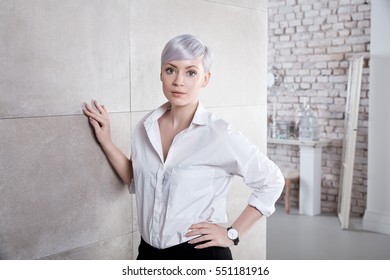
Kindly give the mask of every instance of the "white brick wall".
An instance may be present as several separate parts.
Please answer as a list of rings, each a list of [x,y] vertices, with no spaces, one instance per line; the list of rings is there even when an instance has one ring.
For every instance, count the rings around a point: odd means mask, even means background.
[[[363,73],[354,172],[352,203],[351,212],[356,215],[363,215],[366,204],[367,182],[367,148],[368,126],[368,97],[370,34],[370,22],[371,0],[324,0],[320,2],[313,0],[269,0],[268,11],[269,19],[268,66],[276,69],[283,79],[277,94],[269,92],[268,102],[277,101],[277,112],[278,120],[291,122],[294,118],[294,111],[305,96],[312,106],[318,110],[321,137],[336,139],[331,147],[324,148],[322,163],[322,200],[321,207],[323,212],[337,213],[337,201],[340,176],[341,148],[344,135],[344,117],[348,76],[349,58],[362,54],[365,58]],[[297,168],[299,164],[298,149],[287,145],[278,145],[268,144],[268,156],[281,166],[291,166]],[[272,114],[272,107],[270,103],[268,114]],[[285,90],[286,87],[294,90]],[[293,201],[297,202],[296,197]]]

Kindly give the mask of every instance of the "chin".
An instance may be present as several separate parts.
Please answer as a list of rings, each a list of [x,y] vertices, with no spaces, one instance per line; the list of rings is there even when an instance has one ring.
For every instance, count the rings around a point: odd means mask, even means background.
[[[190,106],[196,106],[198,104],[198,100],[194,101],[183,100],[179,100],[174,98],[172,99],[171,99],[168,101],[172,104],[171,105],[179,107]]]

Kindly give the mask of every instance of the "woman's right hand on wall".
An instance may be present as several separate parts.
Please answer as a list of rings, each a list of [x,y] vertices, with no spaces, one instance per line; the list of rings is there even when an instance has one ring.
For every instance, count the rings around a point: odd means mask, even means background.
[[[101,145],[111,142],[110,124],[109,115],[107,110],[104,105],[100,105],[96,100],[93,100],[93,103],[97,110],[96,110],[90,105],[86,103],[83,109],[83,113],[89,118],[90,123],[94,129],[96,137],[98,141]]]
[[[109,114],[107,110],[104,105],[100,105],[97,101],[93,100],[94,107],[86,103],[83,109],[84,114],[88,117],[91,124],[95,132],[96,137],[108,159],[113,167],[124,183],[130,185],[132,181],[133,173],[131,160],[112,142],[110,130],[110,125]]]

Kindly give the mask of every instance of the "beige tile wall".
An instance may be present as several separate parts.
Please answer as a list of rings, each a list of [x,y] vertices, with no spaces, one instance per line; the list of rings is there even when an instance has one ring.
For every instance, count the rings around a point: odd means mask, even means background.
[[[0,151],[1,155],[0,166],[1,174],[0,195],[0,258],[5,259],[33,259],[45,257],[75,248],[86,246],[132,232],[131,221],[131,201],[127,189],[120,181],[109,165],[104,155],[94,139],[86,118],[80,115],[58,117],[21,118],[0,120]],[[113,139],[129,154],[128,142],[130,138],[130,122],[128,113],[112,114]]]

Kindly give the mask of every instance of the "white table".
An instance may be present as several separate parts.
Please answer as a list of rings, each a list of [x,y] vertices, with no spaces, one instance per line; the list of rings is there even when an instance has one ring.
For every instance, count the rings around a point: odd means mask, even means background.
[[[284,139],[277,139],[269,138],[267,143],[290,145],[298,145],[300,148],[300,171],[299,212],[301,214],[313,216],[321,213],[321,186],[322,162],[321,158],[322,154],[322,147],[328,146],[333,141],[330,139],[321,139],[317,141]]]

